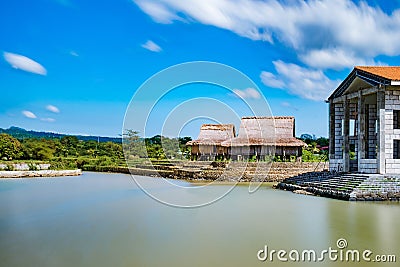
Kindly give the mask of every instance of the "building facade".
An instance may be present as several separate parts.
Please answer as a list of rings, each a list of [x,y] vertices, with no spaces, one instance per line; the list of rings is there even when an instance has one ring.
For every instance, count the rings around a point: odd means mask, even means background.
[[[331,95],[328,99],[329,105],[329,159],[331,171],[391,174],[400,173],[400,67],[356,67]]]

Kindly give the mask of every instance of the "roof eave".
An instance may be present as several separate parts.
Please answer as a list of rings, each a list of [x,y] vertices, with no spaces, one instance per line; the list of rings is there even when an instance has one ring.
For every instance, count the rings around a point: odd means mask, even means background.
[[[327,102],[332,99],[342,96],[345,91],[349,87],[356,77],[358,77],[369,84],[373,86],[376,86],[380,84],[385,85],[389,85],[391,84],[391,80],[368,72],[363,70],[357,69],[357,67],[355,67],[352,71],[340,85],[334,91],[328,98]]]

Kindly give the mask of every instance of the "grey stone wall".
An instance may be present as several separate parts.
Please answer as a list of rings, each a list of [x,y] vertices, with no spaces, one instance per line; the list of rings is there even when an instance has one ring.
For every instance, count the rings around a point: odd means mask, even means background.
[[[376,155],[377,137],[376,131],[377,109],[375,104],[370,104],[366,105],[367,112],[366,113],[368,117],[367,118],[368,128],[367,135],[366,139],[368,140],[366,155],[367,159],[376,159]]]
[[[400,129],[394,129],[393,124],[393,110],[400,110],[400,90],[392,90],[396,88],[392,87],[385,91],[385,161],[386,173],[391,174],[396,174],[396,173],[400,174],[400,159],[394,159],[393,146],[394,140],[400,140]]]
[[[343,104],[341,103],[336,103],[335,106],[335,150],[334,159],[342,159],[343,157],[343,149],[342,151],[343,140],[342,129],[343,125],[342,125],[344,117],[344,111]]]

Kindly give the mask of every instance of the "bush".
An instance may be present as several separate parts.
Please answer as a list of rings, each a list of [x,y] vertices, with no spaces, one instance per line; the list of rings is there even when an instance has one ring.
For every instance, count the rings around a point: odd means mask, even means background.
[[[313,162],[326,161],[325,157],[324,155],[316,154],[315,154],[311,152],[312,151],[306,150],[304,148],[302,158],[303,162]]]
[[[53,158],[50,162],[50,169],[53,170],[72,169],[77,169],[77,166],[76,159],[66,158],[56,157],[58,158]]]
[[[14,171],[15,169],[13,164],[6,164],[6,167],[3,169],[6,171]]]
[[[28,163],[28,167],[30,171],[37,171],[38,170],[38,166],[35,164],[31,162],[32,163]]]

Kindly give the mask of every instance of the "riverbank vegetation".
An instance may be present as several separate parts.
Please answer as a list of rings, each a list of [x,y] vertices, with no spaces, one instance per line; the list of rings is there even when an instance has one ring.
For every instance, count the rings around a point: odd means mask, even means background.
[[[158,135],[148,138],[140,138],[139,133],[133,130],[129,130],[124,133],[124,138],[116,138],[112,141],[101,142],[99,140],[81,140],[74,136],[67,136],[40,138],[32,137],[17,138],[5,133],[0,133],[0,169],[13,170],[15,164],[22,163],[27,163],[30,170],[35,170],[38,164],[46,163],[50,165],[50,169],[72,169],[79,168],[85,170],[101,170],[109,167],[116,168],[126,168],[126,162],[124,157],[123,148],[127,151],[127,159],[134,164],[145,164],[148,158],[159,163],[165,162],[166,164],[171,160],[182,160],[190,158],[190,150],[185,144],[192,139],[190,137],[174,138],[165,137]],[[308,162],[327,161],[327,150],[325,149],[328,144],[328,139],[324,138],[320,138],[315,140],[304,140],[309,146],[303,149],[303,161]]]
[[[125,167],[126,163],[124,157],[122,139],[115,139],[121,142],[101,142],[93,140],[80,140],[75,136],[64,136],[60,138],[29,138],[19,139],[5,133],[0,133],[0,163],[3,167],[2,169],[13,170],[13,164],[26,163],[34,170],[37,164],[50,163],[50,169],[72,169],[77,168],[95,170],[105,166],[110,167]],[[191,140],[191,137],[177,138],[172,138],[162,137],[158,135],[150,138],[143,139],[139,137],[138,132],[132,131],[127,131],[124,143],[133,153],[129,156],[129,160],[139,164],[143,163],[147,157],[158,160],[175,159],[182,159],[187,158],[190,152],[185,145],[187,141]],[[146,146],[139,144],[139,142],[143,142]]]

